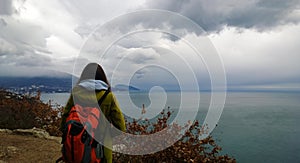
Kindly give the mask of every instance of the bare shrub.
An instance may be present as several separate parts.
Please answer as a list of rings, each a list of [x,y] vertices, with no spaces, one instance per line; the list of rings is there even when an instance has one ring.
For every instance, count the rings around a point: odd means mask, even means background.
[[[200,135],[207,131],[207,128],[200,125],[198,121],[191,124],[190,128],[186,128],[190,125],[182,126],[180,126],[175,123],[170,124],[173,129],[175,128],[175,130],[171,130],[173,132],[168,133],[170,137],[176,135],[180,136],[180,139],[172,145],[161,151],[152,154],[142,155],[130,155],[114,152],[113,162],[119,163],[124,162],[163,162],[167,163],[186,162],[236,162],[235,158],[232,158],[227,155],[220,155],[219,153],[222,148],[216,144],[215,140],[210,136],[202,140],[199,139]],[[163,110],[160,114],[156,121],[150,121],[146,119],[142,122],[137,121],[139,120],[134,119],[130,121],[126,121],[127,132],[133,134],[142,135],[146,135],[155,133],[161,131],[165,128],[169,126],[168,121],[170,119],[172,112],[169,110]],[[151,140],[147,140],[147,142],[143,142],[132,144],[130,144],[131,140],[126,140],[129,142],[118,142],[121,144],[125,144],[125,146],[131,145],[130,150],[141,150],[145,147],[145,143],[147,143],[146,147],[147,146],[152,143]],[[159,137],[156,139],[161,139],[168,142],[168,135],[163,137]],[[183,135],[182,133],[183,128],[188,129]],[[126,152],[134,153],[134,151],[128,151]]]
[[[61,132],[59,131],[60,119],[60,115],[63,108],[61,107],[52,108],[51,104],[50,102],[46,104],[41,101],[39,91],[35,96],[29,95],[21,95],[5,91],[6,90],[0,90],[0,128],[13,129],[21,128],[24,129],[32,128],[34,127],[44,129],[52,135],[55,136],[60,136]]]

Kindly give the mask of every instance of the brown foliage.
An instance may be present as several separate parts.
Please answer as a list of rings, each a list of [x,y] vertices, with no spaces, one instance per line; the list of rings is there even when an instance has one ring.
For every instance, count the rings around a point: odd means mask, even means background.
[[[0,90],[0,128],[15,129],[19,128],[26,129],[35,127],[44,129],[52,135],[56,136],[60,136],[61,132],[59,131],[60,121],[59,115],[60,115],[63,107],[59,107],[53,108],[51,106],[51,101],[47,104],[43,103],[40,99],[40,92],[37,92],[37,95],[33,96],[29,95],[21,95],[5,91],[6,90]]]
[[[183,129],[187,129],[188,125],[182,127],[177,125],[176,123],[171,124],[173,129],[176,129],[171,131],[173,132],[167,133],[171,136],[178,135],[180,136],[178,141],[169,147],[161,151],[152,154],[144,155],[128,155],[120,153],[114,153],[113,162],[119,162],[117,163],[126,162],[165,162],[167,163],[186,162],[236,162],[235,158],[232,158],[227,155],[219,155],[220,150],[221,152],[221,147],[216,144],[214,139],[210,136],[202,140],[199,139],[200,135],[207,131],[206,130],[205,127],[201,127],[197,120],[188,128],[184,134],[181,134]],[[171,116],[172,112],[169,110],[163,110],[157,120],[151,122],[147,119],[141,123],[138,120],[134,119],[131,121],[126,121],[127,132],[133,134],[144,134],[142,135],[152,134],[161,131],[168,126],[169,126],[168,121]],[[129,149],[139,150],[145,148],[145,144],[143,143],[130,144],[130,140],[127,142],[119,142],[121,143],[133,147]],[[164,135],[165,136],[156,139],[161,139],[168,142],[168,136]],[[151,140],[147,141],[147,145],[151,144]],[[132,153],[133,151],[129,151]]]

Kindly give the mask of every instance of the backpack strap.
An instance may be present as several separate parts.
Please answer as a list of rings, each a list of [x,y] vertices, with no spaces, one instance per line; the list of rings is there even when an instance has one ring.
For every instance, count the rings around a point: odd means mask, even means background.
[[[59,162],[63,161],[63,157],[62,156],[56,160],[56,163],[60,163]]]
[[[96,157],[99,158],[104,158],[104,150],[103,145],[98,142],[94,139],[93,140],[92,146],[93,146],[96,148],[95,153],[96,151]],[[99,108],[100,106],[106,97],[109,93],[110,91],[110,86],[105,92],[101,98],[100,98],[98,102]]]
[[[110,88],[108,88],[105,92],[103,96],[99,99],[98,104],[100,106],[104,100],[106,96],[107,96],[110,91]]]

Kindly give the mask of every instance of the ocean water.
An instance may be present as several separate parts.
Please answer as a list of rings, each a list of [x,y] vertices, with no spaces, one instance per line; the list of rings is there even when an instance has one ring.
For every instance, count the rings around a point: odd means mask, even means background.
[[[300,162],[300,126],[300,93],[258,92],[228,92],[225,105],[222,114],[217,126],[212,133],[213,137],[217,140],[217,144],[221,146],[223,154],[227,154],[236,158],[238,162],[268,162],[272,163],[277,162]],[[199,100],[194,92],[186,92],[182,94],[176,92],[164,93],[140,93],[116,92],[115,94],[124,113],[128,116],[136,118],[153,118],[164,108],[170,108],[174,110],[175,115],[180,107],[180,100],[183,96],[188,97],[185,101],[185,106],[183,111],[187,117],[193,117],[195,108],[194,101]],[[196,117],[202,123],[206,115],[210,100],[210,93],[200,93],[200,106],[197,107],[198,113]],[[42,94],[41,99],[46,102],[51,99],[53,103],[64,105],[69,97],[68,93],[57,93],[55,94]],[[146,114],[141,114],[143,103],[146,109]]]
[[[239,162],[268,162],[272,163],[277,162],[300,162],[300,126],[300,93],[259,93],[250,92],[246,93],[228,93],[225,107],[217,128],[213,132],[214,137],[220,140],[218,144],[223,147],[223,153],[228,153],[236,157]]]

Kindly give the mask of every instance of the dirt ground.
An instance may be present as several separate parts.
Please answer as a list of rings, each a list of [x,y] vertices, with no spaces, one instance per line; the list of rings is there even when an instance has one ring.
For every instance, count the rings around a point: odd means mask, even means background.
[[[0,133],[0,163],[39,163],[37,162],[44,163],[52,163],[56,161],[61,155],[60,150],[61,146],[59,142],[56,140],[50,140],[43,138],[39,138],[29,135],[17,135],[13,133]]]

